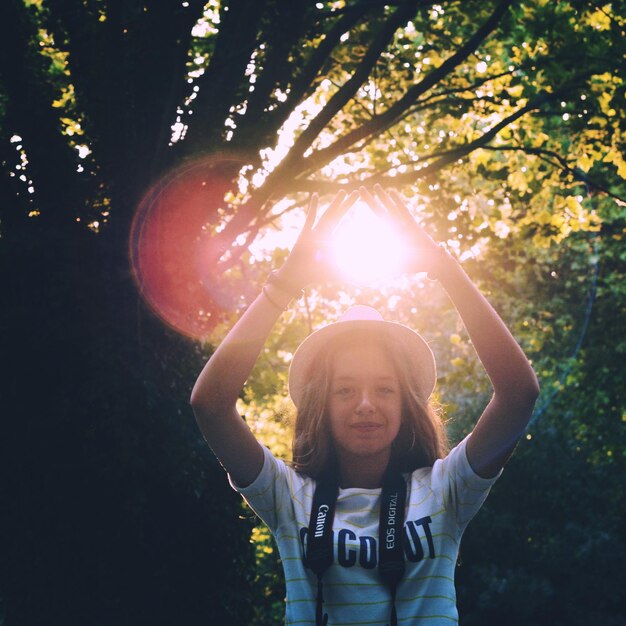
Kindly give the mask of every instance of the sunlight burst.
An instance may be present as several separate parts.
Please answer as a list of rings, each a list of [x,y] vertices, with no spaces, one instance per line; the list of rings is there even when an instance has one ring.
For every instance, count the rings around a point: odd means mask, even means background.
[[[357,202],[353,208],[343,219],[334,233],[332,245],[334,261],[339,270],[351,281],[360,285],[367,285],[395,279],[401,270],[406,254],[406,250],[397,231],[384,219],[374,214],[364,202]]]

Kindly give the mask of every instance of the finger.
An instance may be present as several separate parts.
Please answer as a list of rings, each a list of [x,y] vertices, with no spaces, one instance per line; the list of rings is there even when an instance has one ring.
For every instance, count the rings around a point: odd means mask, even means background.
[[[347,196],[347,192],[342,189],[335,196],[326,210],[325,215],[330,214],[332,215],[334,212],[339,210],[342,204],[345,200]]]
[[[389,192],[379,184],[377,182],[374,186],[374,190],[376,194],[384,204],[391,208],[395,209],[398,208],[397,202],[393,199]]]
[[[403,198],[393,189],[388,192],[380,185],[376,184],[374,188],[375,192],[389,212],[391,214],[400,219],[406,223],[413,223],[414,220]]]
[[[342,202],[337,207],[331,207],[325,216],[328,220],[327,227],[332,231],[346,214],[359,197],[358,191],[352,191],[349,195],[345,196]]]
[[[381,191],[387,195],[397,207],[404,209],[409,212],[408,206],[406,201],[400,193],[395,189],[391,189],[387,193],[381,186]]]
[[[359,196],[359,191],[354,190],[344,200],[341,205],[341,215],[343,216],[354,204],[358,200]]]
[[[344,190],[341,190],[335,197],[319,221],[317,228],[318,232],[325,234],[332,232],[340,220],[354,202],[354,191],[349,197]]]
[[[313,193],[310,200],[305,222],[303,230],[308,230],[312,229],[315,222],[315,220],[319,203],[319,196],[317,193]]]
[[[361,196],[376,215],[383,218],[387,216],[387,211],[382,203],[376,198],[372,195],[366,187],[361,186],[359,190]]]
[[[407,206],[403,197],[395,190],[391,189],[388,195],[392,200],[402,214],[404,219],[410,222],[421,242],[424,246],[432,245],[436,246],[437,244],[427,232],[415,219],[411,214]]]

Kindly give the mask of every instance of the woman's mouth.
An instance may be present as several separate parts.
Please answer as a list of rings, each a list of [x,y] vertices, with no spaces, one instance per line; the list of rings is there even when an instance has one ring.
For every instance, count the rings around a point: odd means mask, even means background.
[[[382,424],[371,422],[361,422],[359,423],[351,424],[351,428],[357,432],[363,434],[373,433],[377,431],[382,428]]]

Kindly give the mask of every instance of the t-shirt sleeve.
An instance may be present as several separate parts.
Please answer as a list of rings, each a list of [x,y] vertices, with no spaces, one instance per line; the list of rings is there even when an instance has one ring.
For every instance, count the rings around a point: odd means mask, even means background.
[[[502,470],[493,478],[484,478],[475,473],[468,462],[466,446],[469,435],[452,449],[444,459],[437,460],[433,466],[432,477],[432,490],[439,495],[445,509],[449,511],[455,511],[457,523],[460,530],[463,531],[469,522],[481,507],[495,481],[500,477]]]
[[[245,500],[252,509],[267,525],[271,531],[276,531],[281,524],[284,516],[290,514],[290,494],[294,488],[294,481],[298,475],[282,461],[274,457],[267,447],[263,446],[264,458],[262,469],[254,482],[243,488],[238,486],[229,474],[228,478],[231,486],[243,496]]]

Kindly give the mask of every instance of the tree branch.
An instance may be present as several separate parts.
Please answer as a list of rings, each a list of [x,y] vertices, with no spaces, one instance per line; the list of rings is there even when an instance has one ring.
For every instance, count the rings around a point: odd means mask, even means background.
[[[473,151],[486,145],[502,130],[530,111],[541,108],[545,104],[561,96],[566,88],[549,93],[544,91],[540,93],[527,104],[501,121],[476,139],[467,144],[451,150],[445,155],[433,163],[422,168],[393,177],[396,185],[412,183],[418,180],[426,180],[451,163],[464,157]],[[367,183],[379,182],[379,178],[375,175],[368,179]]]
[[[504,72],[478,81],[467,87],[443,90],[432,94],[426,98],[420,99],[404,112],[394,122],[395,126],[405,119],[421,111],[432,109],[439,105],[446,100],[446,97],[470,91],[487,82],[501,77],[511,72]],[[366,146],[380,136],[380,134],[371,134],[359,143],[353,145],[341,154],[347,154],[361,151]],[[487,100],[493,103],[494,99],[482,98],[459,98],[454,102],[474,102],[478,100]],[[424,160],[438,156],[442,156],[442,153],[434,153],[421,158]],[[390,132],[389,128],[381,130],[381,132]]]
[[[366,6],[372,4],[369,2],[361,2],[353,7],[336,21],[325,36],[320,45],[315,48],[304,68],[295,78],[288,92],[287,99],[274,110],[266,113],[264,122],[275,134],[292,112],[315,88],[317,84],[315,79],[322,68],[339,42],[342,35],[349,31],[365,14]]]
[[[85,3],[75,0],[49,0],[49,28],[54,32],[58,47],[69,52],[70,79],[75,88],[78,109],[84,114],[85,129],[97,161],[107,179],[115,179],[119,172],[143,182],[151,175],[157,157],[167,144],[177,105],[182,99],[186,85],[186,62],[191,39],[191,28],[201,13],[204,3],[199,0],[190,0],[190,7],[174,7],[161,2],[145,8],[143,1],[110,2],[102,21],[96,11],[90,11]],[[151,154],[153,158],[138,162],[133,156],[138,153]]]
[[[194,103],[194,115],[181,149],[191,154],[201,151],[206,151],[221,145],[224,132],[224,124],[230,113],[231,107],[243,101],[248,93],[249,81],[245,72],[257,43],[259,24],[265,4],[256,0],[239,0],[229,2],[227,7],[222,6],[220,28],[209,66],[205,72],[197,81],[199,88],[198,95]]]
[[[407,90],[406,94],[388,108],[385,112],[351,131],[326,148],[318,151],[313,155],[307,158],[304,172],[309,172],[320,168],[348,150],[351,145],[369,136],[375,135],[395,124],[400,116],[424,93],[436,84],[468,57],[493,30],[514,0],[503,0],[486,21],[460,49],[429,74],[421,81]]]
[[[314,181],[292,177],[287,184],[284,178],[275,178],[276,170],[274,170],[263,186],[254,192],[251,197],[239,210],[220,234],[220,245],[224,250],[242,232],[246,231],[255,218],[267,204],[273,194],[279,193],[283,194],[301,191],[324,193],[344,189],[348,191],[356,189],[361,185],[378,183],[393,186],[413,183],[419,180],[426,180],[451,163],[465,156],[474,150],[485,146],[503,129],[530,111],[540,108],[544,104],[560,97],[573,86],[569,85],[550,93],[543,91],[528,103],[484,133],[474,141],[449,151],[435,162],[419,169],[392,177],[387,177],[376,174],[364,180],[356,180],[346,183],[336,183],[328,181]]]
[[[563,172],[569,173],[574,180],[583,183],[589,187],[598,191],[622,203],[626,204],[626,199],[612,192],[601,184],[593,180],[579,168],[570,166],[566,158],[554,151],[526,146],[515,146],[506,145],[502,146],[483,146],[483,149],[494,151],[520,151],[530,155],[538,156],[542,160],[556,167],[560,167]],[[555,165],[554,161],[558,162]]]
[[[42,215],[38,219],[49,224],[64,225],[73,222],[81,207],[83,187],[76,179],[77,156],[61,133],[61,126],[58,114],[52,105],[56,93],[50,83],[49,62],[39,51],[36,26],[22,0],[9,0],[0,4],[0,81],[6,96],[3,124],[7,132],[19,134],[22,138],[29,162],[26,172],[34,181],[35,193],[33,197]]]
[[[414,183],[418,180],[426,180],[451,163],[465,156],[475,150],[484,147],[503,129],[530,111],[537,109],[547,102],[561,97],[564,89],[550,93],[542,92],[525,106],[519,109],[484,133],[477,139],[465,145],[446,151],[443,156],[433,163],[407,173],[387,177],[376,174],[364,180],[357,180],[346,183],[337,183],[330,181],[316,181],[308,179],[296,179],[291,181],[287,193],[298,191],[328,193],[343,189],[350,190],[364,184],[372,184],[377,183],[395,186]]]
[[[272,94],[276,86],[286,91],[294,70],[295,61],[290,61],[290,54],[297,54],[299,41],[303,34],[309,4],[289,0],[281,0],[275,15],[271,18],[262,36],[264,50],[261,54],[257,46],[257,63],[254,89],[247,97],[246,114],[237,118],[237,129],[234,140],[236,147],[256,142],[256,137],[260,134],[267,137],[268,131],[267,125],[261,119],[268,116],[265,111],[269,103],[279,102]]]
[[[281,165],[281,170],[291,168],[297,160],[301,159],[303,155],[323,129],[330,121],[352,98],[369,75],[378,58],[387,47],[392,39],[397,28],[413,16],[416,8],[416,2],[406,2],[397,9],[381,27],[354,73],[350,78],[330,99],[325,106],[296,140],[288,156]]]

